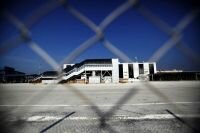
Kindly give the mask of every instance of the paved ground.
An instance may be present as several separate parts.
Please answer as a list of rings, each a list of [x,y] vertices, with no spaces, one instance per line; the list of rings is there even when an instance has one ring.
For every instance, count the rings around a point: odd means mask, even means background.
[[[145,82],[135,82],[131,84],[112,84],[90,85],[57,85],[48,85],[36,84],[0,84],[0,109],[1,129],[7,130],[4,132],[32,132],[57,132],[61,133],[92,132],[140,132],[153,133],[157,132],[170,133],[184,133],[200,130],[197,125],[200,121],[200,96],[200,82],[150,82],[150,84],[146,84]],[[175,113],[175,117],[171,113]]]

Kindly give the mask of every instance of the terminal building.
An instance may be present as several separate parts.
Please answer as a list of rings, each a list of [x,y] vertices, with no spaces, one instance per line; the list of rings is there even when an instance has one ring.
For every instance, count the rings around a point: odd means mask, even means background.
[[[64,64],[63,67],[64,74],[62,78],[64,80],[61,82],[72,83],[113,83],[126,82],[130,82],[142,80],[148,80],[150,74],[155,74],[157,71],[155,62],[141,62],[143,63],[136,62],[122,63],[117,59],[88,59],[76,64]]]

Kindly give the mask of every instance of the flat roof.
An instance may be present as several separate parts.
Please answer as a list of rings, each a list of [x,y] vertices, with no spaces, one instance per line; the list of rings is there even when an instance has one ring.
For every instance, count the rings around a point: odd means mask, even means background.
[[[112,59],[87,59],[79,63],[77,63],[70,67],[70,66],[64,69],[66,72],[67,72],[73,69],[74,68],[80,67],[81,66],[85,64],[112,64]]]

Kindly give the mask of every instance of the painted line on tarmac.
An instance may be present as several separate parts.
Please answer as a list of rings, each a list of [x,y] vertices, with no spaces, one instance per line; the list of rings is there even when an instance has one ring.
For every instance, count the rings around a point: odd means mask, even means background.
[[[134,116],[118,115],[117,117],[117,115],[110,118],[108,119],[113,120],[162,120],[175,119],[175,117],[169,114],[151,114],[149,115],[138,116]],[[39,116],[32,116],[26,119],[25,121],[30,122],[37,122],[52,121],[61,119],[64,116],[43,116],[37,115]],[[79,116],[75,117],[71,117],[71,116],[65,119],[66,120],[98,120],[101,118],[99,117],[87,117],[83,116],[77,117]],[[200,118],[200,114],[194,114],[184,115],[178,114],[177,116],[184,118]]]
[[[6,104],[4,105],[0,105],[0,107],[90,107],[93,105],[82,104],[84,105],[79,105],[63,104],[58,104],[54,105],[46,104],[39,104],[31,105],[15,104],[16,105],[12,104]],[[172,103],[168,102],[169,103],[163,102],[157,102],[147,103],[143,103],[127,104],[121,104],[121,106],[143,106],[158,105],[165,105],[180,104],[200,104],[200,101],[195,101],[197,102],[170,102]],[[118,105],[116,104],[102,104],[98,105],[98,104],[94,106],[103,107],[110,107]]]

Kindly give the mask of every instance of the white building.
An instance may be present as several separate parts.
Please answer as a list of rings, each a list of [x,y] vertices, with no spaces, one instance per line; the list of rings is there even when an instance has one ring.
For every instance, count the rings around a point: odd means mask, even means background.
[[[126,82],[130,82],[138,80],[148,80],[149,75],[157,72],[156,67],[156,63],[154,62],[146,62],[140,63],[136,62],[124,63],[120,63],[118,59],[89,59],[80,63],[74,64],[64,64],[63,67],[65,73],[63,77],[63,80],[68,81],[81,81],[87,83],[113,83]]]

